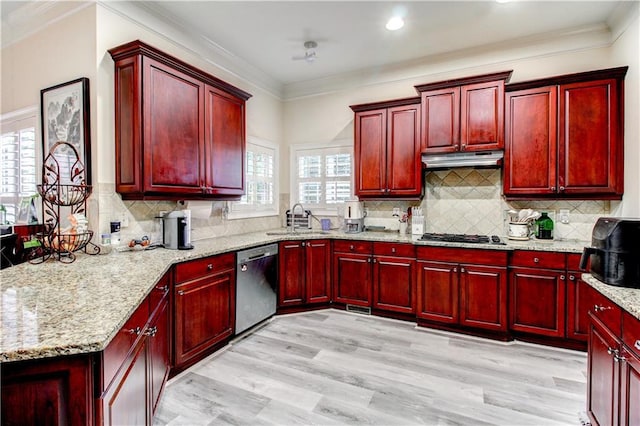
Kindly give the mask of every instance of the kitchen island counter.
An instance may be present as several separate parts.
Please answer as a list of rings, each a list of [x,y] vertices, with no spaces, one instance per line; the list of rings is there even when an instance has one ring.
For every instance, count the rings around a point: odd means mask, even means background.
[[[23,264],[0,271],[2,311],[0,362],[8,362],[102,351],[158,281],[175,263],[286,240],[319,238],[407,243],[419,245],[501,250],[539,250],[578,253],[587,242],[577,241],[540,242],[536,241],[516,242],[505,240],[506,245],[434,242],[418,241],[418,236],[402,236],[392,232],[368,232],[350,234],[338,231],[288,234],[276,229],[277,236],[262,232],[211,238],[193,241],[195,249],[186,251],[162,249],[120,252],[94,256],[79,254],[75,263],[65,265],[52,259],[42,264]]]

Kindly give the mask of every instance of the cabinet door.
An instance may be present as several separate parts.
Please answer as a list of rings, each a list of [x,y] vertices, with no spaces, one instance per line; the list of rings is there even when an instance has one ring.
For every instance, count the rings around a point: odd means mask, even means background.
[[[244,194],[245,164],[245,102],[240,99],[211,86],[207,85],[206,90],[205,113],[205,161],[206,190],[207,194],[224,195],[235,195],[240,196]]]
[[[515,331],[530,333],[543,336],[560,337],[565,337],[565,281],[564,274],[559,272],[550,270],[514,268],[510,275],[510,328]]]
[[[331,298],[331,253],[329,240],[311,240],[306,243],[306,256],[305,260],[306,268],[306,303],[328,303]]]
[[[420,105],[410,105],[388,109],[387,144],[386,156],[387,162],[387,194],[402,196],[420,196],[422,185],[420,150]]]
[[[153,314],[147,330],[148,339],[150,385],[151,408],[153,413],[159,401],[161,393],[170,371],[170,353],[171,349],[170,342],[170,322],[168,292],[167,292]]]
[[[233,334],[235,311],[235,272],[231,270],[175,286],[175,364],[179,366],[197,355],[204,352]]]
[[[590,326],[588,350],[587,394],[587,411],[592,423],[596,425],[618,425],[618,417],[619,367],[619,363],[615,361],[612,351],[616,350],[619,346],[619,340],[605,327],[601,323],[590,316],[591,320]]]
[[[149,424],[151,417],[148,412],[149,404],[149,398],[147,380],[147,342],[145,338],[138,341],[125,365],[126,370],[118,377],[118,381],[113,383],[99,401],[102,403],[102,425],[140,425]]]
[[[621,364],[621,380],[620,387],[621,391],[620,400],[620,425],[627,426],[640,425],[640,358],[629,351],[623,348],[622,353],[624,360]]]
[[[374,264],[373,283],[373,307],[377,309],[408,313],[415,313],[415,285],[416,263],[415,259],[411,259],[398,257],[376,256],[373,260]]]
[[[143,94],[144,146],[144,190],[148,192],[190,194],[201,194],[204,183],[202,178],[204,167],[204,84],[199,81],[151,59],[144,58]]]
[[[355,150],[354,154],[355,172],[355,194],[359,196],[379,196],[384,194],[387,187],[386,176],[386,165],[387,109],[368,111],[355,113]]]
[[[504,149],[504,80],[466,85],[460,88],[461,105],[460,110],[461,121],[460,138],[460,151],[475,151],[499,149]]]
[[[506,136],[506,143],[504,157],[505,162],[503,188],[505,195],[535,195],[552,194],[556,193],[557,177],[556,171],[557,163],[557,92],[556,86],[510,92],[506,94],[505,130]]]
[[[286,306],[303,304],[305,300],[305,251],[302,241],[289,241],[279,243],[279,279],[278,306],[282,307]]]
[[[457,87],[448,88],[425,92],[421,94],[422,139],[421,148],[422,152],[431,154],[455,152],[459,150],[460,142],[460,89]]]
[[[457,324],[459,319],[459,289],[458,268],[457,264],[436,262],[418,262],[417,303],[417,317],[425,319],[444,323]]]
[[[570,271],[568,276],[567,287],[567,338],[585,342],[588,340],[589,324],[588,312],[594,305],[593,289],[580,278],[580,272]]]
[[[623,154],[619,141],[621,136],[618,127],[619,113],[616,80],[608,79],[570,84],[560,86],[559,178],[559,191],[568,194],[622,194],[622,170],[618,168],[619,160]]]
[[[372,293],[372,277],[371,256],[343,253],[334,254],[333,269],[333,293],[334,301],[341,303],[371,307]]]
[[[471,265],[460,265],[460,324],[473,327],[499,331],[506,331],[508,323],[507,316],[507,267],[494,267]]]

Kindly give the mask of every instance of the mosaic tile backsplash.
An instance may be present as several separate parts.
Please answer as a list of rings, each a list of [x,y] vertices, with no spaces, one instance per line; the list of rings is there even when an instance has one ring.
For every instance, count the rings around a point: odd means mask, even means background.
[[[505,201],[501,195],[502,187],[501,169],[489,169],[457,168],[452,170],[434,171],[427,172],[425,176],[425,193],[422,201],[366,201],[364,205],[370,217],[386,218],[392,216],[393,208],[397,207],[403,212],[414,205],[422,207],[426,219],[425,232],[477,234],[505,236],[506,210],[527,208],[548,212],[555,222],[554,238],[590,241],[593,225],[599,217],[610,215],[616,206],[616,202],[598,200],[590,201]],[[130,225],[121,231],[123,241],[147,235],[154,241],[161,241],[161,224],[157,218],[162,211],[171,211],[185,207],[173,201],[122,201],[113,184],[98,184],[90,205],[91,223],[99,222],[96,236],[108,231],[110,220],[121,220],[124,214]],[[192,219],[192,240],[245,233],[282,227],[285,222],[284,215],[289,206],[289,194],[280,194],[280,215],[259,218],[228,220],[225,215],[226,201],[212,201],[212,211],[209,219]],[[569,224],[563,224],[557,219],[560,209],[569,210]],[[333,230],[342,227],[342,217],[329,217]],[[314,228],[320,228],[319,221],[313,221]],[[96,191],[98,210],[95,199]]]

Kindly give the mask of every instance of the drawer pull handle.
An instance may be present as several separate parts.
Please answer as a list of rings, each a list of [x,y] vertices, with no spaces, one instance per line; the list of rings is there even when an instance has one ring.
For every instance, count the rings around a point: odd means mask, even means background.
[[[166,285],[162,286],[160,286],[154,287],[158,290],[162,292],[166,292],[168,290],[168,286]]]
[[[213,270],[213,264],[211,263],[207,265],[207,270]]]
[[[144,334],[147,336],[154,337],[157,333],[157,326],[153,326],[153,327],[147,329]]]
[[[613,309],[609,306],[604,307],[606,306],[597,305],[598,304],[594,305],[594,311],[597,312],[604,312],[602,311]]]
[[[127,331],[130,335],[131,334],[139,335],[141,331],[140,327],[136,327]]]
[[[538,259],[537,257],[533,259],[534,263],[539,263],[540,259],[539,261],[539,257]]]
[[[178,290],[178,295],[183,296],[184,295],[184,291],[180,290],[179,292]]]
[[[636,340],[634,344],[634,347],[638,350],[640,350],[640,340]]]

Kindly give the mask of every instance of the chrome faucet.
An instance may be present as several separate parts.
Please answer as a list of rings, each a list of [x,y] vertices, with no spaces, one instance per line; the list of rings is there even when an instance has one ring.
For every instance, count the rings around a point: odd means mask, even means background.
[[[291,231],[289,232],[295,233],[296,231],[295,212],[296,208],[299,206],[302,211],[302,215],[304,218],[304,211],[305,213],[304,207],[299,203],[295,203],[291,209]]]

